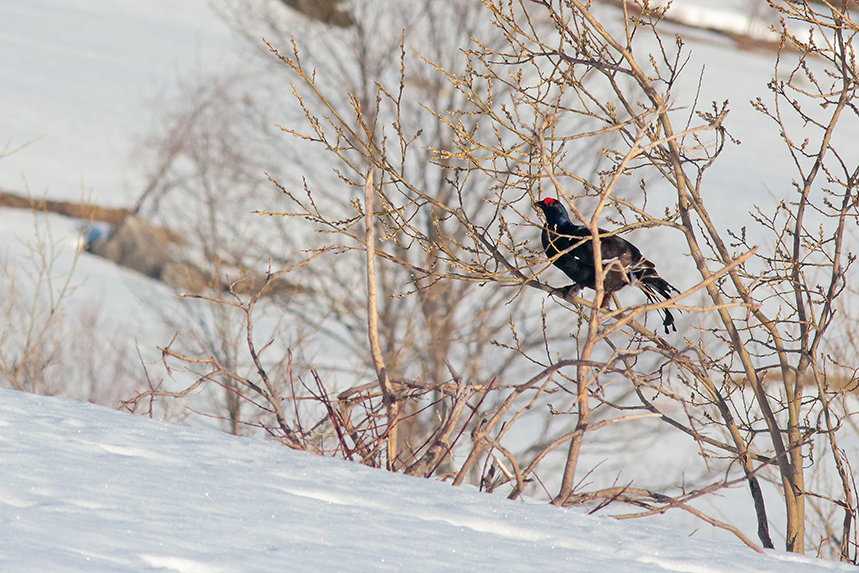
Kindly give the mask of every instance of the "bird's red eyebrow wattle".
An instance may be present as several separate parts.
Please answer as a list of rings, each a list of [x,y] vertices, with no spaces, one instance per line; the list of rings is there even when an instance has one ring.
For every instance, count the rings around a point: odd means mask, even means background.
[[[553,203],[554,203],[555,200],[552,198],[550,197],[543,200],[544,204],[549,205]]]

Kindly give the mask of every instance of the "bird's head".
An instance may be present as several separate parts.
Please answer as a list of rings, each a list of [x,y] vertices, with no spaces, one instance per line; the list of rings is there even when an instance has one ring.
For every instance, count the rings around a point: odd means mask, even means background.
[[[569,220],[569,218],[566,210],[561,202],[551,197],[548,197],[540,201],[535,202],[533,205],[535,209],[540,209],[543,213],[548,223],[557,223],[563,221]]]

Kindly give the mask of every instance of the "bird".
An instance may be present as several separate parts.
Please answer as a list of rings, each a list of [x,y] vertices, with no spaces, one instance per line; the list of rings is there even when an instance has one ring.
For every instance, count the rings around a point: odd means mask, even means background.
[[[552,263],[569,277],[574,283],[560,290],[564,297],[571,292],[576,294],[584,287],[596,290],[596,269],[591,231],[587,227],[574,224],[561,202],[551,197],[534,203],[534,208],[541,210],[547,222],[542,230],[541,239],[545,253]],[[658,274],[653,263],[645,258],[637,247],[622,237],[608,234],[604,229],[598,229],[600,239],[604,297],[601,306],[607,307],[612,294],[629,285],[635,286],[642,290],[652,304],[658,302],[660,296],[667,300],[680,291]],[[669,309],[662,309],[664,315],[663,326],[667,335],[671,327],[676,332],[674,317]]]

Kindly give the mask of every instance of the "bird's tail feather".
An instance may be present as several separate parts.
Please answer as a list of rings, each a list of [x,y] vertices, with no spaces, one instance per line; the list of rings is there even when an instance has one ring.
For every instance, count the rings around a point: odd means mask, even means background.
[[[679,290],[674,287],[650,268],[640,276],[637,285],[644,293],[651,303],[660,303],[659,296],[668,301],[675,294],[679,294]],[[676,327],[674,323],[674,318],[669,309],[662,309],[664,316],[663,324],[666,334],[669,333],[669,328],[673,328],[676,333]]]

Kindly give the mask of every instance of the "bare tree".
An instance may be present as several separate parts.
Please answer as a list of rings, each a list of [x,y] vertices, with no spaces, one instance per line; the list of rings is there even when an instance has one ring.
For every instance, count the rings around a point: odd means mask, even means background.
[[[324,335],[330,352],[354,369],[345,386],[335,378],[335,359],[323,376],[311,368],[297,380],[287,368],[278,381],[256,357],[252,318],[256,299],[225,302],[243,313],[252,376],[211,356],[202,358],[164,349],[165,359],[207,366],[194,385],[223,376],[237,384],[230,391],[249,402],[262,396],[267,419],[259,425],[289,445],[417,475],[445,474],[457,485],[471,478],[489,491],[506,486],[511,498],[542,488],[554,505],[590,504],[595,511],[622,503],[639,509],[620,517],[637,517],[681,509],[758,547],[743,531],[696,508],[694,501],[742,482],[749,487],[760,546],[775,546],[762,490],[772,480],[781,489],[785,515],[785,549],[803,554],[812,543],[824,554],[856,563],[856,485],[840,437],[852,431],[850,413],[856,381],[856,348],[832,340],[832,333],[855,328],[855,318],[837,316],[853,260],[847,244],[857,221],[857,160],[849,143],[858,114],[854,100],[857,83],[852,40],[857,30],[845,3],[825,8],[790,0],[772,4],[788,19],[800,20],[814,32],[801,38],[783,23],[775,78],[770,84],[773,100],[754,102],[782,135],[797,169],[795,188],[779,203],[758,206],[754,228],[720,228],[708,209],[707,170],[732,141],[727,104],[699,108],[697,99],[681,103],[673,90],[689,50],[678,36],[667,42],[660,32],[665,9],[624,2],[615,13],[572,1],[426,3],[404,10],[397,3],[365,2],[351,14],[355,27],[340,31],[312,23],[308,43],[284,39],[276,11],[236,20],[245,31],[264,24],[270,49],[290,82],[291,107],[282,102],[281,130],[294,138],[294,146],[276,145],[294,163],[268,172],[282,196],[259,210],[291,246],[310,251],[281,267],[294,267],[312,294],[284,311]],[[542,224],[530,204],[545,195],[557,196],[589,231],[599,277],[607,270],[600,252],[604,231],[660,230],[682,245],[694,264],[675,298],[652,304],[625,292],[604,306],[606,295],[599,279],[592,300],[560,290],[536,241]],[[589,487],[581,453],[602,428],[638,427],[655,419],[698,446],[702,477],[698,483],[659,488],[636,484]],[[688,324],[683,334],[661,336],[647,322],[660,308],[681,310]],[[540,434],[529,436],[521,420],[539,418]],[[840,487],[811,479],[834,471]]]
[[[301,121],[304,111],[284,100],[283,89],[291,79],[256,81],[272,75],[268,49],[265,73],[248,71],[188,89],[189,97],[178,104],[161,133],[170,134],[149,144],[158,154],[151,166],[152,181],[143,194],[139,209],[170,227],[192,226],[191,242],[200,246],[207,260],[225,261],[223,269],[262,269],[271,261],[282,268],[302,258],[298,251],[325,247],[328,237],[312,232],[319,229],[311,209],[305,220],[251,217],[251,209],[275,204],[292,209],[291,201],[271,200],[271,185],[263,171],[300,199],[305,184],[316,189],[315,201],[329,214],[355,225],[352,200],[333,171],[340,168],[339,158],[307,153],[303,144],[283,143],[282,131],[268,132],[265,119],[285,125]],[[479,29],[490,29],[479,2],[464,1],[452,3],[426,2],[419,11],[396,2],[368,2],[353,11],[354,27],[346,31],[308,22],[307,58],[338,106],[349,105],[350,97],[369,113],[359,120],[366,123],[397,121],[407,130],[422,133],[420,145],[410,145],[405,169],[444,203],[455,193],[447,180],[461,176],[454,162],[438,171],[429,160],[450,144],[446,129],[426,107],[456,109],[468,99],[407,47],[414,46],[446,67],[465,60],[459,49]],[[467,378],[491,379],[515,366],[508,353],[499,351],[492,341],[510,341],[510,314],[519,326],[520,346],[534,346],[544,342],[539,319],[531,317],[527,296],[510,301],[506,293],[482,288],[479,283],[438,280],[415,269],[448,267],[448,256],[432,246],[432,237],[423,250],[400,245],[395,250],[410,261],[410,267],[381,263],[378,271],[380,339],[387,371],[393,379],[414,380],[436,387],[450,381],[450,366]],[[291,322],[334,343],[340,350],[330,355],[311,350],[315,368],[336,377],[345,366],[369,375],[375,371],[366,335],[365,294],[355,289],[355,277],[364,274],[362,261],[340,255],[316,261],[301,270],[298,281],[307,294],[282,309]],[[260,12],[228,12],[236,27],[250,36],[261,27],[283,43],[294,17],[275,3],[259,3]],[[411,202],[417,224],[427,236],[465,237],[464,231],[443,212],[423,210],[417,197]],[[418,430],[424,418],[442,415],[443,396],[438,393],[434,410],[418,406],[399,422],[416,430],[404,433],[403,451],[417,448],[429,435]],[[390,107],[373,111],[377,80],[402,90],[400,111]],[[493,191],[490,183],[466,181],[460,192],[472,195],[471,205],[488,213],[497,208],[480,199]],[[295,83],[296,93],[309,102],[313,91]],[[376,221],[383,240],[392,234],[381,219]],[[597,153],[583,154],[581,163],[597,163]],[[421,31],[391,36],[388,29]],[[223,364],[230,364],[224,352],[216,352]],[[224,327],[213,330],[213,342]],[[234,333],[242,324],[231,322]],[[493,310],[505,305],[503,314]]]

